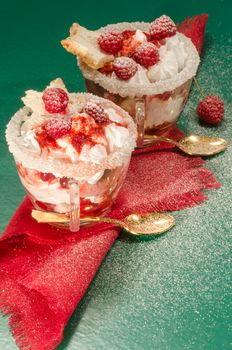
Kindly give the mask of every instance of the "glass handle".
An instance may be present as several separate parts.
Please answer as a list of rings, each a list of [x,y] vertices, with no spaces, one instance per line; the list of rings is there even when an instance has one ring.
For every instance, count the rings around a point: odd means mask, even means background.
[[[69,181],[69,185],[70,203],[70,219],[69,228],[71,232],[74,232],[79,231],[80,227],[80,198],[79,185],[77,181],[77,180],[71,178]]]
[[[137,126],[138,135],[137,142],[137,147],[139,147],[143,145],[144,135],[145,114],[145,105],[144,98],[139,98],[141,99],[136,99],[135,110],[135,119]]]

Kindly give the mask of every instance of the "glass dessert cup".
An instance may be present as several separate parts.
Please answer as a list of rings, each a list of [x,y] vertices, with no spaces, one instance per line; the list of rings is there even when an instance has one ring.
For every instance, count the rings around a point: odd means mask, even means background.
[[[72,178],[64,177],[58,177],[51,173],[44,173],[37,170],[24,167],[21,162],[20,162],[15,159],[16,165],[20,179],[35,209],[49,212],[62,213],[71,216],[72,205],[77,206],[78,216],[82,218],[89,216],[103,216],[108,213],[125,179],[130,160],[130,156],[122,165],[117,167],[114,169],[105,169],[103,174],[97,183],[91,184],[87,181],[78,181]],[[57,226],[67,228],[67,224],[61,223]],[[89,223],[82,220],[80,225],[85,225]]]
[[[138,133],[137,146],[143,146],[152,142],[146,138],[146,134],[165,136],[168,132],[175,124],[183,108],[188,97],[191,86],[192,80],[196,73],[199,63],[199,56],[196,49],[191,40],[184,35],[177,32],[175,36],[166,39],[161,43],[159,48],[163,55],[158,64],[146,69],[138,65],[137,73],[128,80],[119,79],[114,72],[100,69],[95,69],[90,66],[79,57],[78,62],[79,67],[84,77],[87,91],[108,99],[112,101],[128,112],[133,118],[137,126]],[[95,32],[100,34],[105,31],[133,31],[148,32],[150,24],[142,22],[127,23],[125,22],[106,26]],[[169,61],[165,55],[165,51],[175,59],[169,57]]]
[[[146,139],[146,135],[153,135],[164,136],[174,127],[179,116],[183,109],[191,87],[192,79],[190,79],[185,82],[179,87],[161,94],[146,95],[138,97],[123,97],[118,94],[111,93],[93,81],[85,79],[86,87],[87,91],[99,96],[110,100],[128,112],[132,116],[137,126],[138,133],[137,146],[149,145],[153,141]]]
[[[13,154],[19,176],[24,187],[35,209],[50,212],[64,214],[69,217],[69,224],[58,224],[62,227],[67,228],[74,232],[79,230],[80,225],[86,225],[85,217],[96,216],[103,216],[110,211],[112,205],[124,181],[137,136],[136,126],[128,113],[110,101],[86,93],[78,94],[67,92],[68,105],[63,114],[54,115],[44,110],[43,93],[29,90],[23,100],[26,106],[17,112],[11,119],[7,126],[6,137],[10,152]],[[55,85],[59,90],[66,89],[62,81],[58,79],[50,83],[48,89],[53,89]],[[97,112],[102,114],[96,116]]]

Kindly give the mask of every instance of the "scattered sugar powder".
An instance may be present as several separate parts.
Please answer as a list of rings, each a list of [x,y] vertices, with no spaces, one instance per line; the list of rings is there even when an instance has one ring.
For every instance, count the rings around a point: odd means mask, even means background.
[[[166,234],[156,239],[145,241],[137,241],[121,237],[111,250],[104,262],[97,277],[93,282],[86,296],[72,317],[66,330],[66,339],[72,336],[69,343],[69,348],[90,349],[132,350],[151,349],[229,349],[229,318],[231,314],[229,309],[231,270],[230,252],[231,232],[232,225],[230,221],[232,204],[231,189],[232,191],[231,174],[232,153],[230,147],[226,152],[207,160],[207,166],[213,170],[222,184],[221,188],[208,193],[209,200],[196,207],[174,213],[177,223],[176,227]],[[215,135],[229,139],[232,133],[231,106],[229,89],[230,85],[230,65],[229,48],[220,46],[224,39],[218,45],[214,43],[209,46],[199,71],[198,78],[205,91],[220,95],[225,101],[225,122],[217,128],[209,128],[199,125],[194,112],[198,99],[195,86],[193,86],[192,93],[183,113],[179,124],[188,133],[192,132],[200,134]]]

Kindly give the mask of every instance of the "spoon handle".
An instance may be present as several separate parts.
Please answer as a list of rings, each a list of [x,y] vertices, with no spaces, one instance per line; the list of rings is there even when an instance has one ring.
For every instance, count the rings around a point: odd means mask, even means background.
[[[172,144],[176,146],[177,147],[179,146],[178,142],[175,141],[169,138],[161,136],[153,135],[147,135],[146,133],[145,138],[146,139],[153,140],[158,142],[161,141],[167,142]]]
[[[42,223],[68,223],[70,220],[68,216],[64,214],[62,214],[51,212],[46,212],[38,210],[32,210],[32,216],[37,222]],[[80,219],[80,222],[102,222],[111,223],[124,228],[125,224],[123,222],[118,220],[105,217],[95,217],[89,216]]]
[[[69,222],[69,218],[64,214],[60,214],[52,212],[46,212],[38,210],[32,210],[31,215],[38,223],[67,223]]]

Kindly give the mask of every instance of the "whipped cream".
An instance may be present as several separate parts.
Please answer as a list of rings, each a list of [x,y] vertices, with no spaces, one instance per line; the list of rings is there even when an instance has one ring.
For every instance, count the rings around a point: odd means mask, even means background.
[[[142,43],[147,41],[147,37],[146,36],[141,30],[137,29],[133,38],[134,39],[137,41],[140,41]]]
[[[23,142],[25,146],[26,147],[32,149],[37,153],[40,153],[41,151],[41,150],[40,146],[35,137],[35,133],[34,130],[29,130],[26,132],[24,132],[23,138]]]
[[[147,75],[151,83],[152,82],[172,78],[179,72],[184,68],[185,62],[187,58],[187,52],[184,46],[184,43],[180,41],[179,37],[175,34],[173,37],[167,38],[165,44],[159,48],[160,61],[156,64],[149,68]]]
[[[122,147],[124,143],[125,143],[129,136],[129,132],[126,128],[112,124],[110,124],[105,127],[105,135],[108,141],[110,151],[112,151],[116,148],[118,148]]]
[[[114,72],[112,72],[111,77],[114,79],[120,80],[120,83],[125,85],[129,83],[134,84],[144,84],[155,83],[153,82],[169,79],[174,77],[185,67],[185,63],[188,56],[185,44],[177,34],[171,37],[166,39],[165,44],[158,49],[160,58],[159,62],[152,66],[147,69],[138,64],[137,65],[137,71],[133,77],[128,80],[124,81],[118,78]],[[147,41],[146,35],[140,30],[136,30],[136,33],[134,34],[134,38],[142,43]]]
[[[106,158],[107,154],[106,148],[102,145],[98,144],[90,148],[89,155],[90,161],[97,164],[101,164],[102,160],[105,158]]]
[[[70,159],[72,163],[75,163],[78,159],[78,154],[76,150],[72,145],[68,137],[64,138],[61,138],[56,140],[56,142],[61,149],[55,149],[57,150],[50,149],[51,155],[59,155],[59,153],[61,157],[65,155],[64,154]]]
[[[106,114],[107,113],[110,120],[117,123],[122,123],[123,121],[122,117],[112,108],[109,108],[105,109]]]
[[[127,81],[128,82],[140,84],[145,84],[150,83],[149,78],[147,74],[147,69],[138,64],[137,65],[137,70],[136,74]]]

